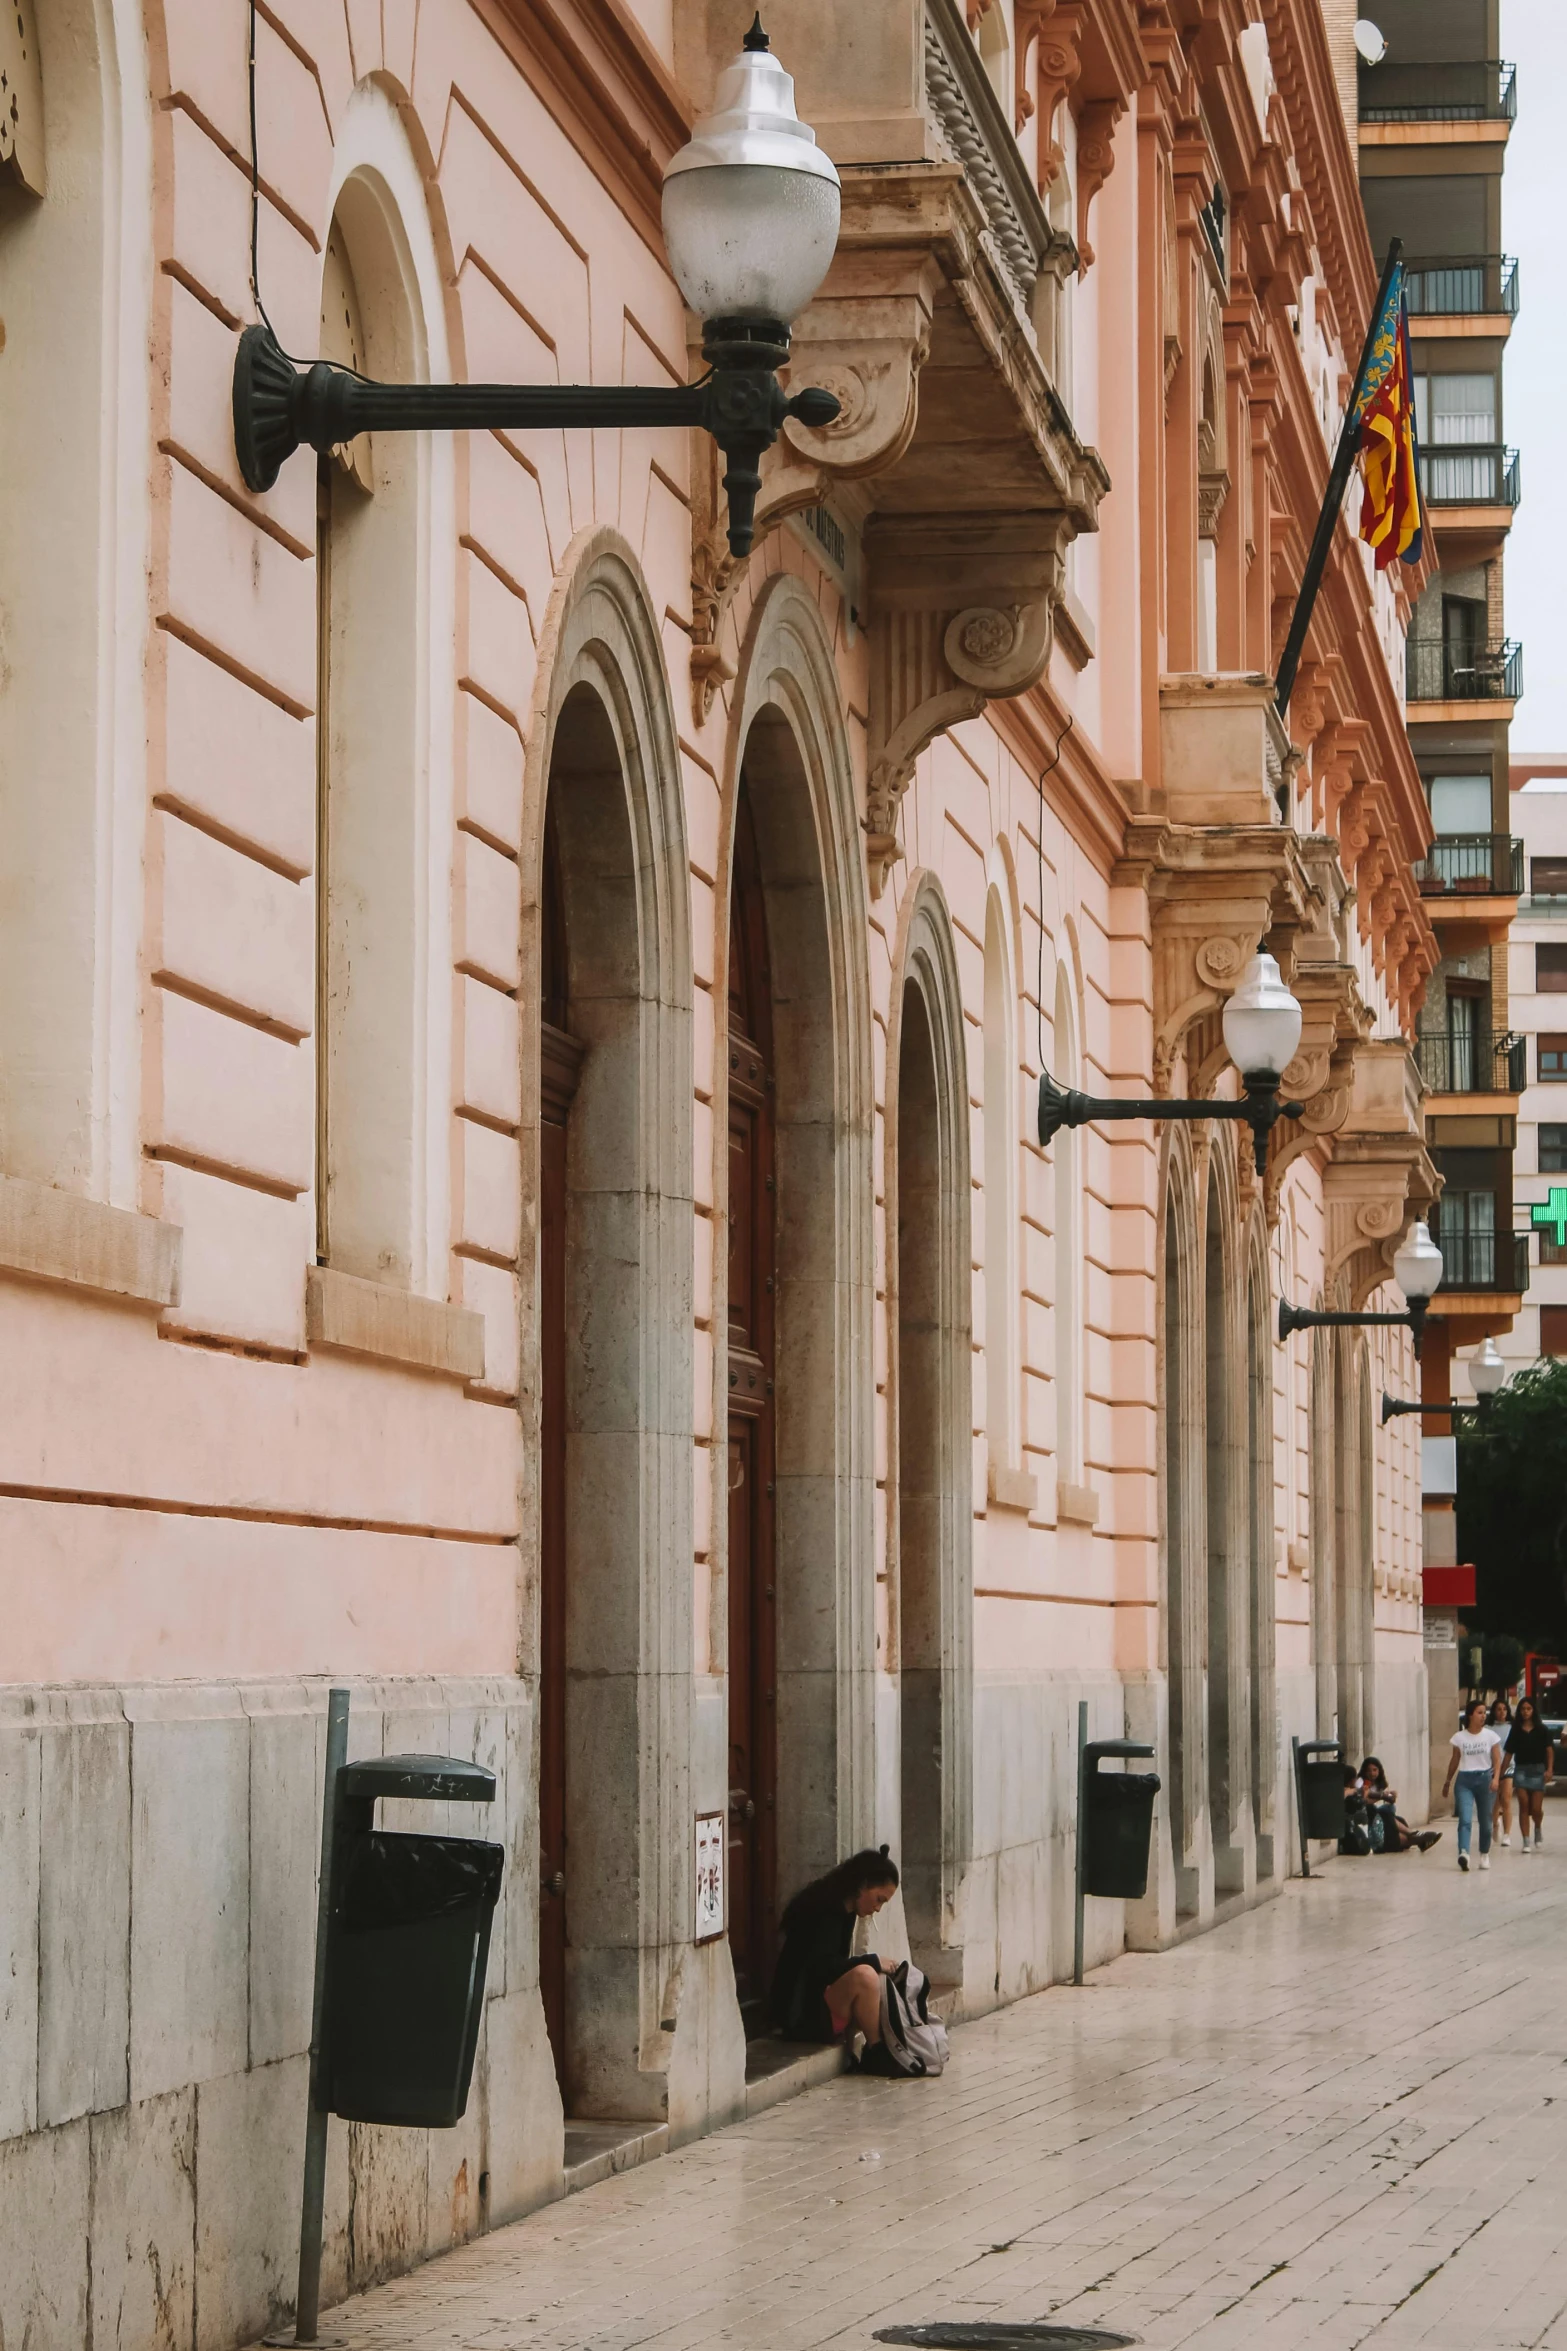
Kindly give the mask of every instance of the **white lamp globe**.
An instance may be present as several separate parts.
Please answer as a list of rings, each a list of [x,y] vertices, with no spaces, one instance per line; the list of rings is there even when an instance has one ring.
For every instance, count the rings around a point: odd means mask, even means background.
[[[1487,1337],[1480,1352],[1470,1359],[1468,1369],[1470,1382],[1477,1399],[1484,1399],[1494,1396],[1506,1383],[1507,1371],[1505,1362],[1496,1349],[1492,1338]]]
[[[795,112],[793,81],[772,55],[758,20],[716,86],[713,111],[696,122],[691,141],[674,156],[665,172],[662,201],[663,228],[670,264],[685,300],[702,321],[744,319],[787,325],[807,307],[828,271],[837,244],[841,202],[838,172]]]
[[[1295,1055],[1301,1034],[1302,1009],[1284,983],[1274,956],[1260,951],[1249,960],[1237,987],[1226,1003],[1222,1018],[1224,1041],[1231,1060],[1244,1077],[1266,1074],[1278,1079]]]
[[[1393,1265],[1394,1276],[1406,1301],[1426,1300],[1433,1296],[1442,1279],[1443,1261],[1440,1252],[1433,1243],[1426,1222],[1416,1222],[1410,1234],[1394,1256]]]

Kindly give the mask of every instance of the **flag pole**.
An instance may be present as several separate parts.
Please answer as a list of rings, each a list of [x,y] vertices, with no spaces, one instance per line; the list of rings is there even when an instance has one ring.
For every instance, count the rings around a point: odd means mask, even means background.
[[[1378,326],[1402,248],[1402,240],[1396,237],[1391,240],[1370,319],[1357,374],[1347,403],[1343,426],[1277,676],[1275,705],[1281,719],[1288,709],[1304,644],[1358,447],[1359,431],[1358,407],[1370,366]]]

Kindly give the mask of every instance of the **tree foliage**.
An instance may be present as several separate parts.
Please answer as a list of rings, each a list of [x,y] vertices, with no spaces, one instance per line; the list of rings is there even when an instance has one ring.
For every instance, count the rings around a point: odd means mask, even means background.
[[[1514,1633],[1530,1647],[1560,1651],[1567,1643],[1567,1359],[1543,1360],[1518,1374],[1495,1399],[1483,1421],[1472,1416],[1457,1424],[1459,1558],[1475,1562],[1477,1573],[1475,1625],[1483,1633]]]

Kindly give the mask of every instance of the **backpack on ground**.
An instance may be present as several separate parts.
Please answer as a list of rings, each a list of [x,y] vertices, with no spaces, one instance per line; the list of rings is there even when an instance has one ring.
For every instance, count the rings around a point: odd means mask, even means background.
[[[863,2069],[899,2076],[936,2076],[943,2071],[949,2056],[948,2032],[939,2017],[930,2013],[928,1979],[913,1962],[901,1962],[882,1973],[880,2006],[881,2044],[865,2052],[865,2058],[879,2060]]]
[[[1338,1853],[1343,1856],[1365,1856],[1373,1851],[1373,1841],[1369,1811],[1363,1800],[1356,1796],[1346,1800],[1346,1821],[1345,1830],[1338,1843]]]

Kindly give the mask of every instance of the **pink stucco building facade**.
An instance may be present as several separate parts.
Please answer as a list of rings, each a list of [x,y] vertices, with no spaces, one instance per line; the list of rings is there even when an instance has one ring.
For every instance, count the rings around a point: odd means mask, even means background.
[[[1417,1434],[1373,1427],[1372,1397],[1416,1378],[1403,1330],[1276,1340],[1277,1303],[1384,1304],[1393,1248],[1434,1190],[1408,1044],[1434,944],[1408,871],[1429,835],[1400,698],[1408,603],[1341,530],[1286,728],[1270,688],[1375,278],[1320,0],[894,0],[870,9],[792,0],[771,30],[845,190],[839,258],[797,333],[794,377],[838,392],[840,421],[771,452],[750,563],[723,552],[710,444],[679,433],[376,435],[253,496],[236,466],[230,400],[237,332],[254,318],[248,15],[240,0],[25,0],[0,47],[17,101],[0,210],[3,748],[0,772],[0,2330],[39,2347],[242,2344],[290,2305],[326,1687],[351,1686],[353,1752],[436,1749],[492,1764],[508,1864],[473,2101],[452,2134],[333,2129],[327,2279],[334,2298],[564,2191],[576,2122],[643,2154],[732,2118],[762,2094],[747,2043],[779,1898],[850,1848],[888,1841],[906,1868],[882,1947],[916,1951],[961,2018],[1069,1970],[1076,1717],[1156,1745],[1163,1782],[1147,1901],[1092,1908],[1089,1956],[1167,1940],[1274,1891],[1298,1861],[1286,1788],[1289,1738],[1337,1735],[1413,1788],[1426,1750]],[[282,344],[392,379],[681,383],[700,361],[659,237],[659,178],[750,20],[739,0],[266,0],[255,24],[256,281]],[[1034,1141],[1039,1071],[1092,1092],[1234,1093],[1218,1016],[1257,946],[1277,954],[1306,1018],[1266,1167],[1235,1123],[1105,1125]],[[694,1941],[694,1822],[729,1821],[730,1935]]]

